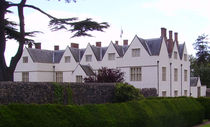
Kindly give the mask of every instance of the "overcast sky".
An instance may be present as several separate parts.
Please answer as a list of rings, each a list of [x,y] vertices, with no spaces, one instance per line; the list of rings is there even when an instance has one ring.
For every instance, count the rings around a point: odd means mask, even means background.
[[[81,19],[90,18],[99,22],[108,22],[111,26],[104,32],[92,32],[94,37],[69,38],[73,35],[69,32],[64,31],[56,32],[52,32],[49,30],[48,23],[49,19],[45,16],[36,11],[29,9],[25,9],[25,22],[27,31],[42,31],[44,34],[37,34],[34,40],[42,43],[42,49],[46,49],[53,50],[54,45],[60,45],[60,49],[65,49],[68,44],[69,46],[71,42],[79,43],[81,48],[85,48],[88,43],[93,44],[97,41],[101,41],[103,46],[107,46],[112,41],[119,40],[121,45],[123,39],[128,39],[130,44],[135,35],[145,39],[160,37],[160,28],[164,26],[167,30],[171,30],[174,32],[178,32],[179,43],[185,42],[187,46],[188,54],[194,54],[195,52],[192,45],[195,41],[198,36],[204,33],[210,35],[210,0],[79,0],[75,3],[65,3],[64,0],[60,2],[57,0],[50,0],[52,1],[44,0],[28,0],[27,4],[31,4],[36,6],[42,9],[52,15],[54,15],[60,18],[77,17]],[[16,53],[16,50],[10,50],[17,46],[17,42],[10,41],[7,45],[6,53],[7,63],[10,59],[10,57]],[[17,18],[15,13],[11,15],[6,16],[17,21]],[[120,38],[121,29],[123,30],[123,34],[122,38]]]

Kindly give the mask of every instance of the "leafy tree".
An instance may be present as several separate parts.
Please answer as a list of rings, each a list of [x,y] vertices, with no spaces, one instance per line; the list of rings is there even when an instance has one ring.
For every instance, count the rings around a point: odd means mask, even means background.
[[[208,45],[209,42],[207,40],[208,35],[203,34],[199,36],[197,37],[199,38],[197,38],[195,43],[193,44],[195,49],[196,51],[197,49],[196,57],[197,55],[197,62],[199,65],[203,63],[204,64],[208,63],[209,61],[210,63],[209,59],[210,53],[209,55],[210,51],[209,52],[210,47]]]
[[[109,69],[105,67],[102,67],[102,68],[98,70],[98,74],[95,74],[95,76],[90,76],[84,79],[86,83],[87,82],[123,82],[124,80],[124,73],[122,72],[118,69]]]
[[[208,35],[203,34],[199,36],[198,36],[194,45],[195,50],[197,50],[196,57],[190,56],[191,68],[191,76],[200,77],[202,85],[207,85],[207,87],[210,87],[210,53],[207,39]]]
[[[33,43],[33,40],[30,40],[25,37],[28,36],[32,36],[34,32],[25,32],[25,28],[24,23],[25,25],[24,14],[24,8],[30,8],[40,12],[50,18],[50,22],[49,25],[51,26],[51,30],[54,31],[61,30],[59,29],[64,29],[73,33],[73,37],[88,36],[92,36],[86,32],[95,30],[98,31],[104,31],[102,30],[109,27],[109,26],[106,22],[98,23],[89,18],[81,21],[77,18],[75,17],[71,18],[61,19],[55,17],[45,12],[39,8],[35,6],[26,4],[27,0],[22,0],[18,3],[14,3],[10,1],[6,0],[0,0],[0,81],[12,81],[13,79],[13,73],[19,60],[21,57],[23,50],[24,44],[31,43]],[[18,41],[19,45],[17,52],[14,57],[11,58],[10,64],[8,67],[6,64],[5,56],[4,56],[6,45],[6,43],[8,39],[14,39]],[[19,20],[19,25],[18,23],[19,28],[17,30],[15,27],[17,24],[14,23],[5,19],[5,15],[10,11],[8,11],[11,7],[15,7],[17,8]],[[64,0],[69,3],[71,0]],[[76,2],[76,0],[72,0],[74,2]],[[62,0],[57,0],[60,1]]]

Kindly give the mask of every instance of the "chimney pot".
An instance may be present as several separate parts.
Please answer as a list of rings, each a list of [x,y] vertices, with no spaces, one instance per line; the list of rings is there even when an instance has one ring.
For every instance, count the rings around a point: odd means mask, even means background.
[[[73,48],[77,48],[78,49],[79,48],[79,44],[75,43],[71,43],[71,47]]]
[[[167,37],[166,32],[168,30],[165,30],[167,29],[162,27],[161,30],[161,37],[163,38],[167,38],[166,35]]]
[[[174,36],[175,40],[177,43],[178,45],[178,33],[176,32],[175,31]]]
[[[123,46],[128,45],[128,40],[123,40],[123,45],[125,45]]]
[[[118,45],[118,41],[115,41],[115,44]]]
[[[35,43],[35,48],[37,49],[41,49],[41,43]]]
[[[173,33],[170,29],[169,34],[169,39],[172,40],[173,40],[172,35]]]
[[[32,43],[28,43],[28,48],[32,48]]]
[[[59,45],[55,45],[54,48],[54,50],[59,50]]]
[[[96,46],[99,47],[101,47],[101,42],[96,42]]]

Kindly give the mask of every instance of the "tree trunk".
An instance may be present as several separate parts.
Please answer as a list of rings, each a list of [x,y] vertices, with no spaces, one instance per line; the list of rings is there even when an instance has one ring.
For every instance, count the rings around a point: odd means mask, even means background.
[[[6,45],[5,30],[5,19],[4,21],[5,17],[6,10],[8,7],[8,2],[4,1],[6,0],[1,0],[0,3],[0,81],[5,81],[10,80],[6,77],[8,77],[7,72],[8,69],[6,63],[4,54]]]

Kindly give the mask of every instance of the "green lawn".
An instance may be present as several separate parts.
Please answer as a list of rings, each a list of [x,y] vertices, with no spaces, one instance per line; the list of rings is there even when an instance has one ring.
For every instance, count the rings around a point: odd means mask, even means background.
[[[210,123],[202,126],[200,127],[210,127]]]

